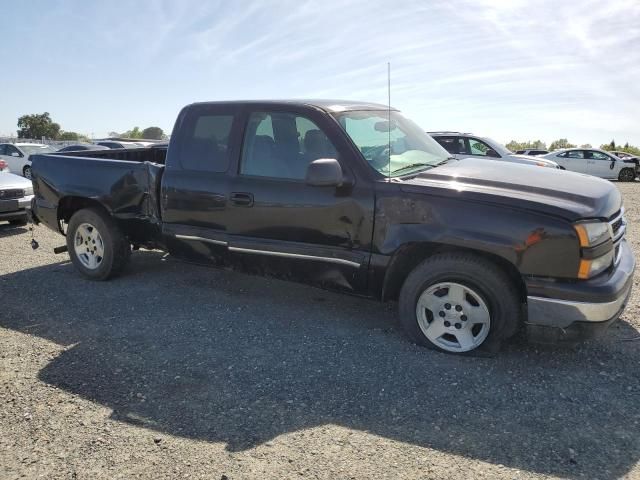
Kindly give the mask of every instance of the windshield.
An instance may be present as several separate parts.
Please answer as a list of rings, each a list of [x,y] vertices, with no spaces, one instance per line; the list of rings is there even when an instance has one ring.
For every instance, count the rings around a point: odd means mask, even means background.
[[[44,154],[56,152],[57,150],[47,145],[37,146],[19,145],[20,150],[25,154],[29,156],[33,154]]]
[[[390,112],[390,123],[388,111],[348,111],[335,114],[336,119],[359,149],[370,166],[380,173],[386,176],[399,176],[434,167],[446,161],[451,156],[448,152],[414,123],[395,111]],[[392,147],[389,153],[389,142]]]

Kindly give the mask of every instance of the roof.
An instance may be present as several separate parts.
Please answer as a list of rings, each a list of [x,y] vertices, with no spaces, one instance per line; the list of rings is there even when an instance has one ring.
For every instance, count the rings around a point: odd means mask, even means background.
[[[309,106],[318,108],[327,112],[333,113],[345,111],[380,110],[388,110],[389,106],[385,105],[368,102],[345,100],[340,100],[318,99],[314,100],[310,99],[284,99],[282,100],[257,100],[225,101],[197,102],[192,105],[235,105],[239,104],[248,105],[261,105],[284,106],[288,105],[301,106]],[[390,109],[396,111],[395,107]]]

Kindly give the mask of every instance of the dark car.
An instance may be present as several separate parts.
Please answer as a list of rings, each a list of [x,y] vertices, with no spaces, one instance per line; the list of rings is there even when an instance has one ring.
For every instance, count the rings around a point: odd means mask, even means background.
[[[86,153],[84,158],[65,154],[41,155],[34,157],[35,219],[66,236],[66,247],[77,271],[91,280],[105,280],[122,272],[134,247],[163,249],[177,258],[313,284],[320,287],[383,300],[398,300],[402,326],[415,343],[458,354],[480,348],[494,348],[524,326],[537,338],[578,339],[604,331],[621,313],[631,292],[635,260],[627,243],[621,195],[615,186],[601,179],[553,169],[473,159],[456,161],[432,138],[398,112],[376,104],[336,101],[278,101],[270,102],[219,102],[192,104],[180,111],[168,149],[139,149]]]
[[[103,146],[110,149],[118,149],[139,148],[145,146],[135,142],[113,141],[109,140],[107,141],[98,141],[94,143],[97,145]]]
[[[100,150],[109,150],[109,148],[105,146],[93,144],[76,144],[74,145],[69,145],[62,148],[57,151],[60,152],[81,151]]]

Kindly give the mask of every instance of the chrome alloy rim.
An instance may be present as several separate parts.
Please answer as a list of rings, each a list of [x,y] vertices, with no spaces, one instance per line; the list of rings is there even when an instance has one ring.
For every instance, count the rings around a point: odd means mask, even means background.
[[[84,267],[93,270],[98,268],[102,263],[104,256],[104,245],[102,237],[96,228],[92,225],[88,223],[81,223],[76,231],[74,241],[74,248],[76,255]]]
[[[425,336],[435,345],[449,352],[465,352],[475,349],[483,343],[490,331],[490,315],[487,305],[478,293],[465,285],[449,282],[443,282],[431,286],[420,295],[416,308],[416,313],[419,326]]]

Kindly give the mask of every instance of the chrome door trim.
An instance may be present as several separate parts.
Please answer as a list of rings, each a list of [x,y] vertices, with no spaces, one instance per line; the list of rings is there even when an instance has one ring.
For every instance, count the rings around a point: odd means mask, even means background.
[[[213,239],[196,236],[194,236],[175,234],[175,238],[183,240],[192,241],[199,241],[216,245],[223,246],[228,246],[227,242]]]
[[[251,249],[230,246],[228,250],[240,253],[257,254],[280,257],[314,261],[321,261],[338,264],[349,266],[356,268],[360,268],[361,264],[353,261],[332,257],[324,257],[300,254],[287,253],[283,252]]]

